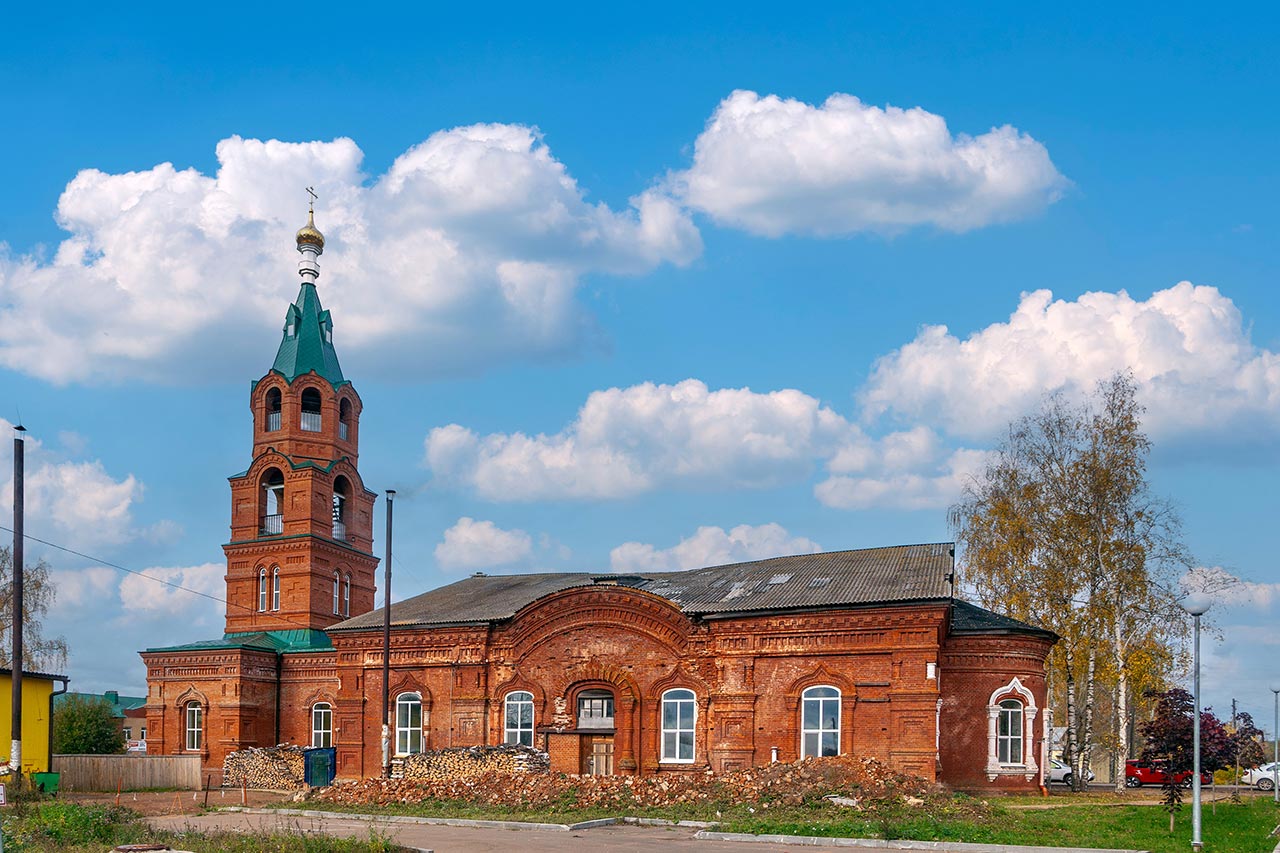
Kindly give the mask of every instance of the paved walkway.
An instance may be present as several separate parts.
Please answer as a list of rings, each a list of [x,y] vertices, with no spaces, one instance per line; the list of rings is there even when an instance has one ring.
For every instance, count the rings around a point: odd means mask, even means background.
[[[154,816],[147,819],[155,828],[173,830],[321,833],[346,837],[367,837],[373,831],[407,847],[444,853],[508,853],[514,849],[524,853],[555,853],[607,849],[613,853],[739,853],[796,851],[847,853],[851,848],[867,851],[927,850],[936,853],[1027,853],[1052,850],[1056,853],[1071,853],[1070,848],[1040,848],[930,842],[906,842],[841,839],[820,840],[745,837],[732,840],[693,826],[656,826],[606,825],[568,830],[544,824],[539,828],[504,826],[450,826],[419,819],[329,814],[313,812],[288,814],[277,810],[244,810],[195,815]]]

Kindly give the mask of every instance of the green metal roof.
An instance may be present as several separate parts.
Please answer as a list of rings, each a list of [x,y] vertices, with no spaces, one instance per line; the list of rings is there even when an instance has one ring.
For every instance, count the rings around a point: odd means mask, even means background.
[[[147,701],[145,697],[123,696],[112,690],[104,693],[93,693],[71,692],[54,695],[53,699],[55,706],[59,705],[75,697],[86,700],[99,700],[107,702],[111,707],[113,718],[124,718],[124,711],[138,708],[145,705]]]
[[[171,646],[147,648],[146,652],[172,652],[213,650],[241,648],[282,653],[321,651],[332,650],[332,645],[327,634],[323,631],[312,629],[291,629],[274,631],[230,633],[219,638]]]
[[[332,323],[330,312],[322,308],[315,285],[304,281],[296,301],[288,307],[282,339],[272,370],[281,374],[291,384],[298,376],[314,371],[336,388],[346,383],[332,342]]]

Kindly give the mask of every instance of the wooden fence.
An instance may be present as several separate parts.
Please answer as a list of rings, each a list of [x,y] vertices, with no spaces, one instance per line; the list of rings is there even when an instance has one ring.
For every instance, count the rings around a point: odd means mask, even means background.
[[[197,790],[201,788],[201,761],[198,755],[155,756],[137,755],[98,755],[54,754],[52,770],[60,774],[59,789],[66,791],[108,791],[159,788]]]

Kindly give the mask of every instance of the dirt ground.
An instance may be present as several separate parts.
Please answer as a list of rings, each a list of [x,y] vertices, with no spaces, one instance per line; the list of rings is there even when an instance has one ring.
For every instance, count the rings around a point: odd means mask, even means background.
[[[206,793],[202,791],[132,792],[126,791],[118,795],[119,805],[127,807],[147,816],[197,814],[205,811]],[[244,793],[239,789],[212,789],[207,792],[207,803],[209,808],[245,805],[257,807],[290,799],[292,795],[284,792],[251,790]],[[100,803],[117,803],[117,795],[113,793],[63,792],[58,793],[59,800],[85,804]]]

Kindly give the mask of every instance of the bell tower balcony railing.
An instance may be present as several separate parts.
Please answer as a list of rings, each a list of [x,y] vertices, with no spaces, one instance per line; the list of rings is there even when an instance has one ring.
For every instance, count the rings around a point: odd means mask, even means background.
[[[277,431],[281,429],[281,412],[277,411],[267,413],[267,420],[266,431]]]
[[[344,522],[338,521],[333,521],[333,539],[340,541],[346,541],[347,535],[346,526]]]
[[[339,438],[342,440],[347,440],[349,431],[347,422],[339,421]]]
[[[302,431],[319,432],[322,430],[322,417],[320,412],[311,412],[303,411],[301,414],[301,427]]]
[[[261,527],[261,535],[278,535],[283,533],[283,518],[282,514],[263,515]]]

